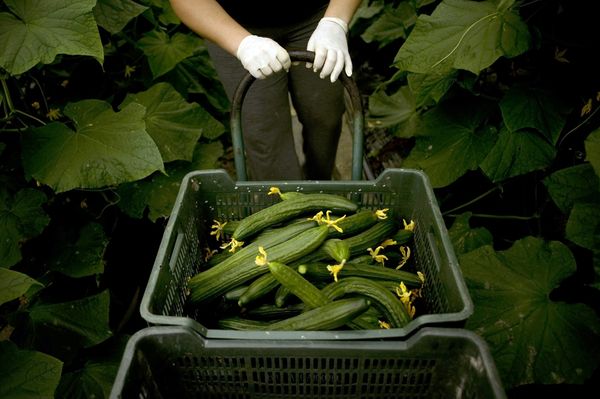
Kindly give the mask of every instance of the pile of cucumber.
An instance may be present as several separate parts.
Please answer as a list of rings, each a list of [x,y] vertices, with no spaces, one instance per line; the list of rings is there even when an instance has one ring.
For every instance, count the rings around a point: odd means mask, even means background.
[[[221,251],[209,249],[208,253],[216,253],[206,261],[205,267],[188,281],[188,305],[206,314],[210,313],[214,319],[202,322],[222,329],[286,331],[398,328],[405,326],[415,315],[415,303],[421,299],[424,275],[414,270],[410,255],[414,224],[407,225],[406,221],[389,218],[385,209],[376,210],[362,209],[353,201],[336,194],[288,192],[284,194],[274,187],[271,193],[280,195],[281,200],[238,221],[223,223],[215,222],[213,233]]]

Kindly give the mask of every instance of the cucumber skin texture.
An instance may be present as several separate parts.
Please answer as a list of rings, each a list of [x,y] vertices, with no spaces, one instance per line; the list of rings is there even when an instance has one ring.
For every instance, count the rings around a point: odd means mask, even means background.
[[[337,224],[343,231],[339,232],[335,229],[331,228],[330,231],[329,238],[336,238],[352,236],[361,232],[371,227],[375,224],[380,221],[374,211],[366,210],[359,210],[357,213],[347,216],[343,219],[339,220]]]
[[[365,296],[373,300],[373,305],[382,310],[387,317],[392,327],[400,328],[409,323],[411,319],[407,312],[405,307],[397,296],[382,285],[370,279],[359,277],[346,277],[330,284],[321,291],[331,300],[335,300],[346,295],[354,295],[356,294]]]
[[[262,320],[270,320],[271,324],[275,320],[279,320],[283,319],[300,314],[306,309],[303,303],[297,303],[284,307],[278,307],[275,305],[269,304],[265,304],[249,309],[243,314],[246,316]]]
[[[252,302],[264,296],[275,289],[280,283],[270,274],[263,274],[253,281],[241,295],[238,300],[238,306],[242,307],[246,306]]]
[[[269,325],[266,330],[302,331],[308,331],[331,330],[338,328],[350,322],[368,309],[371,303],[365,298],[348,298],[330,302],[324,305],[307,311],[300,314]]]
[[[350,258],[350,248],[347,242],[341,239],[336,238],[332,238],[325,241],[321,247],[326,254],[331,258],[340,263],[346,261]]]
[[[400,282],[404,282],[407,286],[414,287],[420,287],[422,283],[418,276],[414,273],[410,272],[383,267],[378,265],[346,263],[339,274],[339,278],[354,277],[363,277],[367,278]],[[333,279],[325,263],[316,262],[299,265],[297,269],[299,273],[309,279]]]
[[[255,257],[258,253],[258,249],[255,254],[250,258],[234,265],[228,269],[226,273],[220,273],[215,275],[211,274],[209,278],[202,278],[202,273],[191,279],[188,284],[190,292],[188,299],[191,304],[196,304],[206,300],[211,299],[269,271],[269,268],[265,266],[259,266],[254,263]],[[302,257],[318,248],[326,238],[328,229],[326,225],[322,225],[310,228],[297,235],[292,239],[280,243],[269,248],[268,253],[268,258],[284,263],[291,262]],[[208,273],[214,270],[219,266],[215,266],[207,271]]]
[[[305,194],[276,203],[258,211],[242,219],[232,235],[233,238],[239,241],[251,236],[274,224],[288,220],[301,214],[313,211],[326,210],[330,210],[334,212],[354,212],[359,208],[357,204],[343,197],[332,194]]]
[[[323,306],[329,302],[328,298],[320,290],[307,280],[295,270],[285,264],[278,262],[270,262],[268,266],[271,273],[281,284],[289,289],[291,293],[300,299],[307,307],[312,308]]]

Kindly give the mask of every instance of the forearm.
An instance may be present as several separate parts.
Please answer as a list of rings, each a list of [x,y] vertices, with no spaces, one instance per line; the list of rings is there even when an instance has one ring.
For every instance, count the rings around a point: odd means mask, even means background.
[[[331,0],[327,8],[324,17],[333,17],[342,19],[347,24],[349,24],[354,14],[360,5],[361,0]]]
[[[251,34],[226,13],[224,9],[214,0],[170,0],[173,10],[183,23],[193,31],[202,37],[215,43],[231,54],[235,55],[239,45],[243,38]]]

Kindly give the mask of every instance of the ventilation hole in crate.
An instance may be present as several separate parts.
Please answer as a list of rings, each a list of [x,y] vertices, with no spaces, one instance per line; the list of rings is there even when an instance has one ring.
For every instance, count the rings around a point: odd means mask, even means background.
[[[199,397],[218,398],[246,398],[248,393],[248,378],[243,358],[220,356],[183,356],[175,360],[175,365],[182,389],[191,396]]]

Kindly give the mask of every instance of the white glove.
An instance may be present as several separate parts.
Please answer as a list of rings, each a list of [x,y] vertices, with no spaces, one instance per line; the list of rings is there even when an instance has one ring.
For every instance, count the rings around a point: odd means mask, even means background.
[[[246,70],[253,76],[258,79],[263,79],[270,75],[283,69],[289,70],[291,62],[288,52],[276,42],[269,38],[252,35],[248,35],[239,44],[236,55]]]
[[[317,27],[311,36],[308,42],[307,50],[315,52],[314,64],[307,64],[308,68],[313,67],[314,72],[320,71],[320,79],[330,75],[331,82],[335,82],[343,69],[348,77],[352,75],[352,62],[349,54],[346,34],[348,30],[347,24],[342,20],[338,18],[328,17],[324,17],[320,21]]]

